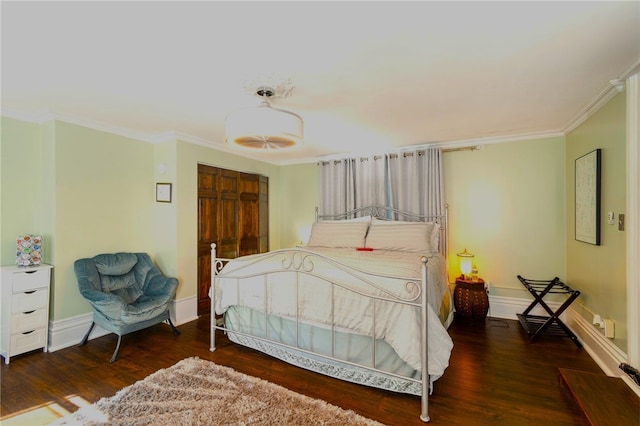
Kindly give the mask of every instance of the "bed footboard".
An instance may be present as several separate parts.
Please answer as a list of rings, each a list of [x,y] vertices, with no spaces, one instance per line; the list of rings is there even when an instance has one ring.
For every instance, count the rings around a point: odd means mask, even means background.
[[[216,245],[211,244],[211,282],[210,295],[211,301],[210,350],[216,351],[215,330],[221,330],[229,335],[230,340],[261,351],[298,366],[337,378],[367,385],[363,371],[387,377],[393,385],[388,389],[397,391],[404,386],[412,387],[421,397],[421,408],[420,419],[426,423],[430,420],[428,412],[428,398],[431,387],[428,353],[429,321],[429,304],[427,286],[427,256],[421,256],[421,277],[407,277],[383,275],[359,269],[318,253],[304,249],[285,249],[243,258],[239,267],[237,263],[224,268],[230,260],[216,257]],[[383,324],[377,324],[379,312],[395,308],[419,312],[420,354],[419,366],[420,378],[406,377],[377,368],[376,357],[376,332]],[[335,357],[335,335],[345,329],[337,312],[336,306],[345,294],[352,294],[367,304],[370,321],[372,346],[371,365],[364,365]],[[324,300],[330,300],[330,306],[326,307],[327,313],[318,324],[330,334],[331,353],[314,352],[313,348],[300,343],[305,339],[297,334],[300,329],[313,321],[303,312],[306,308],[303,281],[309,277],[316,284],[322,284]],[[242,304],[245,287],[249,288],[250,297],[245,298],[259,304],[248,307],[264,316],[265,329],[252,333],[227,328],[227,324],[216,319],[216,307],[224,312],[229,302],[224,300],[222,290],[229,293],[238,292],[230,297]],[[291,341],[285,341],[281,336],[273,335],[267,324],[272,316],[282,317],[295,323],[295,335]],[[390,281],[405,289],[410,296],[400,295],[379,284]],[[292,284],[287,289],[293,289],[294,294],[281,294],[276,291],[285,285],[280,282],[285,275]],[[279,305],[274,305],[275,298],[285,298],[294,309],[284,312]]]

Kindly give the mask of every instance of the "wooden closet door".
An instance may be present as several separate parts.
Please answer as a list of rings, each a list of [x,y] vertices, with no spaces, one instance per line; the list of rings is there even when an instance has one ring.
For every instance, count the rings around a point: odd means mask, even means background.
[[[217,256],[227,258],[235,258],[239,256],[238,242],[239,244],[238,231],[239,201],[239,185],[238,172],[221,169],[218,178],[218,190],[220,202],[217,219],[219,228]]]
[[[239,201],[240,205],[239,228],[239,251],[241,256],[259,253],[259,185],[258,176],[244,173],[240,173],[239,186]]]
[[[198,315],[210,313],[210,299],[208,295],[211,279],[211,244],[215,242],[217,256],[227,258],[234,258],[238,256],[238,172],[226,170],[199,164],[198,169],[198,305]]]
[[[211,278],[211,243],[217,243],[218,239],[218,223],[217,219],[218,213],[219,198],[217,188],[218,175],[220,170],[216,168],[203,165],[198,165],[198,290],[197,294],[198,302],[198,315],[206,314],[210,312],[210,300],[208,296],[208,292]]]
[[[268,251],[268,177],[222,169],[204,165],[198,165],[198,315],[210,314],[210,300],[208,294],[211,281],[211,244],[216,243],[216,253],[218,257],[231,258]]]
[[[268,191],[269,183],[268,177],[264,176],[259,176],[259,197],[258,195],[259,209],[259,253],[264,253],[269,251],[269,189]]]

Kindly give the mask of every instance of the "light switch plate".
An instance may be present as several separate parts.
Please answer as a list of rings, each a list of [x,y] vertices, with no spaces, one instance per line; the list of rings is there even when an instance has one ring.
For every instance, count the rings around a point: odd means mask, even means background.
[[[618,230],[620,231],[624,231],[624,223],[625,215],[623,214],[618,214]]]

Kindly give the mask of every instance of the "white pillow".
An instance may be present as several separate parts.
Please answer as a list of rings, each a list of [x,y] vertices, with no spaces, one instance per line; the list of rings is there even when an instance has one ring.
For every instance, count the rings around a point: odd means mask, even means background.
[[[441,225],[435,222],[398,221],[390,220],[386,220],[377,218],[373,218],[373,223],[377,225],[387,225],[410,224],[427,224],[427,227],[431,229],[431,232],[428,238],[428,243],[431,247],[433,251],[439,251],[439,243],[440,231],[442,230]]]
[[[364,246],[365,238],[369,225],[369,221],[321,221],[313,224],[309,240],[307,246],[311,247],[354,248]]]
[[[377,250],[400,251],[425,253],[438,251],[440,225],[430,222],[410,222],[394,221],[374,220],[371,225],[366,240],[366,246]]]

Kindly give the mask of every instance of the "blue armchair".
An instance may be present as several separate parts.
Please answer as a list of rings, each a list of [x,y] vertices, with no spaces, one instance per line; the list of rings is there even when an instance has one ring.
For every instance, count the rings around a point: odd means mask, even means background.
[[[167,320],[176,336],[181,333],[171,321],[169,313],[169,304],[175,295],[178,283],[176,278],[165,277],[155,266],[148,255],[144,253],[117,253],[113,254],[101,254],[94,257],[75,260],[74,269],[81,295],[90,303],[94,310],[91,327],[80,343],[80,347],[86,343],[95,324],[118,335],[117,345],[110,362],[114,362],[118,359],[122,336]]]

